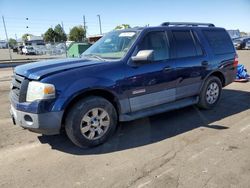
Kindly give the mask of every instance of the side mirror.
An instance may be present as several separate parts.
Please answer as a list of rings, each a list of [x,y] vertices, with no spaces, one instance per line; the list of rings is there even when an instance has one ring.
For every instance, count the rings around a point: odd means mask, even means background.
[[[132,56],[131,59],[135,62],[141,62],[145,61],[143,62],[148,62],[153,60],[153,54],[154,50],[140,50],[137,54],[136,56]]]

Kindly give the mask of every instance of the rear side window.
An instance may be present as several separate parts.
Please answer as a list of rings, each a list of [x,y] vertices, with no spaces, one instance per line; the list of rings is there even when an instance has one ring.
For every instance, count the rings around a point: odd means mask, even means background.
[[[208,42],[214,53],[215,54],[217,55],[230,53],[234,53],[234,47],[229,36],[226,32],[227,31],[221,30],[204,30],[203,32],[208,41]]]
[[[176,53],[178,54],[176,54],[178,58],[188,57],[192,57],[202,55],[202,51],[200,46],[196,40],[195,42],[195,38],[192,34],[190,30],[185,30],[187,31],[172,31],[174,39],[175,39]]]

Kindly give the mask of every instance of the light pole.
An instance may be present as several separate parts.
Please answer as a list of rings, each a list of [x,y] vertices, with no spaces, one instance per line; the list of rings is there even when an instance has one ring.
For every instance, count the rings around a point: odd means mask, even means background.
[[[101,20],[100,15],[97,15],[97,16],[99,20],[100,33],[102,36],[102,31]]]

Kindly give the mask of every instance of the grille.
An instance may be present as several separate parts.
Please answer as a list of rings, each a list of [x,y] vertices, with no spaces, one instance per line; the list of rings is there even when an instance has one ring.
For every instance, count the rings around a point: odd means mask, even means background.
[[[26,77],[24,77],[16,74],[14,74],[12,80],[12,86],[11,90],[12,96],[15,100],[21,102],[25,102],[26,98],[27,89],[28,85],[28,80],[24,78]]]

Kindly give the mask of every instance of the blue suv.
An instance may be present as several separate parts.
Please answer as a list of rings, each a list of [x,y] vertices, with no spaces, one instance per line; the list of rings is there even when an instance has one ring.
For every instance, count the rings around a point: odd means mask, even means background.
[[[119,121],[128,121],[196,104],[201,108],[210,109],[216,105],[221,95],[221,89],[235,80],[238,61],[237,55],[231,39],[225,29],[216,27],[212,24],[198,23],[180,23],[166,22],[156,27],[147,27],[113,31],[107,34],[82,54],[80,59],[67,59],[44,61],[22,65],[15,68],[11,88],[10,97],[11,105],[10,112],[14,123],[31,131],[49,135],[54,134],[59,134],[62,130],[66,130],[67,135],[73,143],[80,147],[89,147],[98,145],[106,141],[115,131]]]

